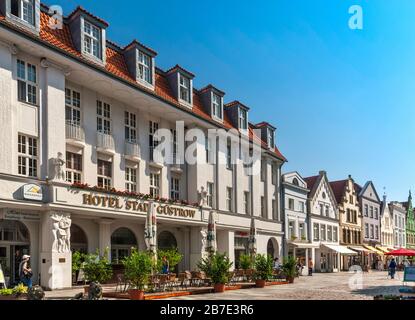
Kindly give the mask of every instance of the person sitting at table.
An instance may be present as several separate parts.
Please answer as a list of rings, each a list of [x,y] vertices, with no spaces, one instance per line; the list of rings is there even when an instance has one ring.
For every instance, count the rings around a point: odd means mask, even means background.
[[[169,263],[166,256],[163,256],[162,261],[162,274],[169,274]]]

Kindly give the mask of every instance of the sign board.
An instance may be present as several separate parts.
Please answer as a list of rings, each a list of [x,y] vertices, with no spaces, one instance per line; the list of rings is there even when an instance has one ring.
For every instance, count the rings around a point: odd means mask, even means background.
[[[30,221],[40,221],[40,215],[39,213],[19,212],[13,210],[9,210],[5,209],[2,216],[2,219],[7,220],[12,220],[23,221],[21,220]]]
[[[415,282],[415,266],[409,266],[411,267],[406,267],[404,271],[404,278],[403,282]]]
[[[41,186],[34,184],[27,184],[23,186],[23,198],[27,200],[43,201],[43,194]]]
[[[6,282],[5,283],[5,278],[2,268],[1,263],[0,266],[0,285],[1,283],[4,287],[5,288],[7,289]]]

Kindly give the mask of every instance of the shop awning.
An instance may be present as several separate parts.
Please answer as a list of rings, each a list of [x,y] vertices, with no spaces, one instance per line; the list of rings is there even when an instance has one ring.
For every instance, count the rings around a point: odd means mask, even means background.
[[[347,248],[349,248],[358,252],[363,252],[370,253],[371,251],[361,246],[350,246]]]
[[[291,242],[292,245],[296,247],[302,249],[313,248],[317,248],[320,246],[315,244],[309,243],[293,242]]]
[[[332,245],[324,244],[322,245],[328,248],[341,254],[350,255],[354,255],[358,254],[356,252],[351,250],[344,246],[338,245]]]
[[[372,252],[375,253],[379,255],[383,255],[384,253],[381,251],[373,247],[368,245],[365,245],[363,246]]]
[[[384,253],[388,253],[390,250],[388,248],[379,246],[376,246],[376,250],[377,249],[383,252]]]

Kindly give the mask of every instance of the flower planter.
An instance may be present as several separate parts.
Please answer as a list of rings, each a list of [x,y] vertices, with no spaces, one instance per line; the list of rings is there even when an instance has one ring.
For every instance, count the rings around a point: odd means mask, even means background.
[[[88,295],[89,291],[89,287],[90,289],[89,284],[88,286],[84,286],[84,294],[87,295]]]
[[[217,293],[223,293],[225,290],[225,284],[214,284],[214,292]]]
[[[294,283],[294,277],[287,277],[287,281],[291,284]]]
[[[4,301],[21,300],[28,300],[28,295],[26,294],[22,294],[18,295],[0,295],[0,301]]]
[[[144,300],[144,291],[142,290],[135,289],[132,289],[128,290],[129,295],[131,300]]]
[[[256,280],[256,287],[259,288],[264,288],[266,283],[266,280],[258,280],[260,279]]]

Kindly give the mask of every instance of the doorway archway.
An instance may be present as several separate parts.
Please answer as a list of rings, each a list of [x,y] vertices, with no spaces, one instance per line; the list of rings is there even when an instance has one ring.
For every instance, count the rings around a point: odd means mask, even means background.
[[[83,253],[87,253],[88,251],[88,241],[87,236],[83,229],[77,225],[72,223],[70,233],[71,231],[71,251],[73,252],[77,251]]]
[[[137,240],[134,234],[130,229],[123,227],[117,229],[112,233],[111,238],[111,259],[112,263],[116,264],[120,264],[123,258],[129,256],[133,247],[137,248],[138,244]]]

